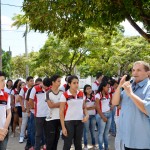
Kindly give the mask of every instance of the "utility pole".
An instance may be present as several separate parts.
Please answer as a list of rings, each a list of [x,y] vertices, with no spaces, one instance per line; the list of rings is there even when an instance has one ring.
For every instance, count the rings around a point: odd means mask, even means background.
[[[25,38],[25,50],[26,60],[28,60],[28,55],[27,42],[27,37],[28,27],[26,23],[26,25]],[[26,79],[29,75],[29,67],[27,63],[26,66]]]
[[[2,33],[1,29],[2,31],[1,18],[1,0],[0,1],[0,69],[2,72],[2,34],[1,31]]]

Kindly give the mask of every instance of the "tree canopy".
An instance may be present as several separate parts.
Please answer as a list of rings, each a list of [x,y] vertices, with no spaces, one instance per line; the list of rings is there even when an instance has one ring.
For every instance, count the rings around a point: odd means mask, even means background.
[[[47,31],[48,33],[52,32],[59,35],[61,37],[66,37],[81,36],[84,32],[87,27],[92,27],[96,28],[97,27],[102,29],[111,34],[111,31],[113,31],[115,26],[126,19],[127,19],[134,28],[146,39],[150,42],[150,1],[148,0],[83,0],[28,0],[24,0],[23,6],[23,10],[30,21],[30,27],[41,32]],[[137,23],[138,21],[143,23],[145,30],[139,27]]]

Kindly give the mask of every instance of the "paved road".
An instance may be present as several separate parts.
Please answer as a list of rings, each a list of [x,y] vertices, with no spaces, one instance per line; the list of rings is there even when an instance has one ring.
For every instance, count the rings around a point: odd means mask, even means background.
[[[9,137],[9,142],[8,143],[7,150],[24,150],[25,144],[26,143],[21,144],[18,142],[19,138],[19,134],[17,134],[17,136],[13,138],[11,137]],[[109,137],[110,147],[109,145],[110,149],[108,150],[114,150],[114,136],[113,138],[110,134]],[[60,138],[58,146],[58,150],[62,150],[63,144],[63,140],[61,139]],[[92,150],[91,145],[88,145],[89,150]],[[97,138],[97,131],[96,133],[96,140]],[[74,150],[74,148],[71,148],[71,150]]]

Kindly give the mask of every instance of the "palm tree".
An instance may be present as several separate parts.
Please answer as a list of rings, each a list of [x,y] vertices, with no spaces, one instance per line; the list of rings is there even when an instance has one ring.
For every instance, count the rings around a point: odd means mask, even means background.
[[[12,19],[14,21],[12,25],[12,26],[16,26],[17,28],[17,29],[23,26],[27,27],[25,28],[25,32],[24,32],[23,36],[25,39],[25,51],[27,61],[28,59],[28,55],[27,40],[27,33],[30,31],[29,26],[29,17],[28,19],[25,15],[21,14],[19,14],[15,15]],[[29,76],[29,68],[27,64],[26,65],[26,77]]]

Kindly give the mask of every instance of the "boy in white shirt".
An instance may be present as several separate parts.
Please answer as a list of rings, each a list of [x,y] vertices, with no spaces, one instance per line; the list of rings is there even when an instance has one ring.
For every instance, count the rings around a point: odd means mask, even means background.
[[[6,150],[8,139],[8,128],[10,123],[11,117],[11,111],[10,102],[10,98],[8,94],[9,93],[4,92],[4,90],[3,90],[5,86],[5,75],[1,70],[0,72],[0,150]]]

